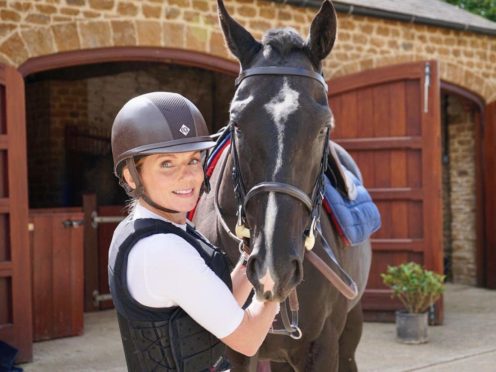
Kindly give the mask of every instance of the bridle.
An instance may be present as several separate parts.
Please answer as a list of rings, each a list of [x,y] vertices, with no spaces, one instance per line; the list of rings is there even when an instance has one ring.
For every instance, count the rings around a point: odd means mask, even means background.
[[[250,200],[257,195],[272,192],[286,194],[297,200],[309,210],[310,214],[310,220],[307,225],[305,242],[305,246],[308,250],[312,249],[315,242],[315,231],[316,223],[320,215],[320,207],[322,203],[324,182],[323,180],[325,169],[327,168],[328,150],[328,140],[325,141],[322,158],[318,175],[315,181],[312,193],[310,197],[304,192],[298,188],[290,184],[279,182],[273,182],[265,181],[257,184],[247,191],[243,177],[241,172],[239,156],[237,151],[235,127],[234,122],[231,122],[228,129],[231,133],[231,155],[233,160],[232,175],[234,186],[234,190],[237,206],[237,221],[235,229],[236,236],[240,239],[246,238],[250,238],[250,230],[247,226],[246,215],[246,209]],[[328,130],[326,135],[328,136]]]
[[[242,176],[236,142],[236,125],[235,121],[231,121],[226,129],[230,135],[231,141],[230,148],[232,160],[232,176],[234,187],[234,192],[237,205],[237,221],[234,235],[230,230],[222,215],[218,202],[220,185],[217,185],[214,203],[217,215],[222,226],[229,236],[239,243],[239,251],[250,254],[247,242],[251,235],[246,216],[246,208],[250,200],[257,195],[271,192],[285,194],[297,200],[304,205],[309,212],[309,221],[305,230],[305,246],[309,259],[320,272],[342,293],[349,299],[355,298],[358,293],[355,283],[341,267],[321,232],[320,221],[320,213],[323,197],[325,172],[328,164],[330,127],[327,129],[319,171],[310,196],[295,186],[287,183],[266,181],[258,183],[248,190]],[[237,89],[243,80],[251,76],[270,75],[299,76],[313,79],[322,84],[327,94],[328,88],[322,74],[302,68],[273,66],[251,68],[241,72],[235,82]],[[281,304],[281,313],[284,329],[271,329],[270,333],[290,336],[294,339],[302,338],[302,333],[298,325],[298,314],[299,306],[295,288],[289,294],[289,303],[292,316],[290,321],[285,303]],[[321,237],[323,249],[329,258],[326,263],[311,251],[315,244],[315,236],[317,232]],[[224,160],[220,174],[224,174],[227,161],[227,155]]]
[[[288,183],[263,181],[257,184],[247,191],[245,183],[241,172],[240,161],[237,150],[236,141],[236,123],[232,120],[228,126],[231,136],[231,154],[233,161],[232,175],[234,184],[234,192],[237,204],[237,221],[235,230],[236,235],[239,239],[250,238],[250,230],[247,226],[246,215],[246,208],[250,200],[257,195],[271,192],[280,193],[288,195],[302,203],[310,211],[309,220],[306,230],[305,246],[308,250],[312,249],[315,243],[315,231],[317,222],[320,216],[320,211],[323,198],[324,174],[327,167],[329,148],[329,127],[327,130],[324,142],[323,153],[320,164],[320,169],[314,184],[313,190],[310,196],[295,186]],[[251,76],[268,75],[285,75],[300,76],[314,79],[320,83],[327,92],[327,85],[322,75],[312,71],[300,68],[290,67],[268,66],[270,67],[256,67],[242,71],[236,80],[236,89],[240,85],[243,80]]]

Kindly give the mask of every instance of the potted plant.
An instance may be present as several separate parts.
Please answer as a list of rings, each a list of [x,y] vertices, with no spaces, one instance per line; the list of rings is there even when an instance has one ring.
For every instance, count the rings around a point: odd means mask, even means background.
[[[387,271],[381,274],[384,284],[391,288],[393,292],[392,296],[398,298],[406,308],[396,312],[396,331],[398,341],[405,343],[414,344],[424,343],[428,341],[428,309],[435,303],[442,293],[444,289],[444,280],[445,276],[425,269],[414,261],[396,266],[388,266]]]

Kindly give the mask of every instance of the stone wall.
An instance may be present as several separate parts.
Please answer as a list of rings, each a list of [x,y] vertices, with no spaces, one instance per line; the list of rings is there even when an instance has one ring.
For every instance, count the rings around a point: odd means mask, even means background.
[[[451,274],[453,282],[463,284],[476,285],[476,194],[475,133],[476,127],[471,106],[456,96],[449,96],[447,112],[448,120],[448,132],[449,164],[446,169],[449,176],[449,195],[448,212],[450,219],[446,222],[450,223],[450,244],[448,256],[451,262]]]
[[[187,49],[230,59],[225,47],[216,16],[216,2],[212,0],[44,0],[32,1],[0,0],[0,61],[17,67],[31,58],[60,52],[116,46],[148,46]],[[325,62],[325,73],[328,78],[365,70],[375,67],[428,59],[439,59],[441,78],[476,92],[488,102],[496,99],[496,37],[435,27],[361,16],[338,14],[339,21],[338,36],[334,52]],[[226,4],[232,15],[258,38],[269,28],[287,26],[295,27],[305,37],[316,10],[312,8],[303,8],[260,0],[226,0]]]
[[[452,245],[451,216],[451,188],[450,179],[449,156],[449,145],[448,124],[449,116],[447,110],[449,99],[449,95],[443,93],[441,96],[441,117],[442,151],[442,174],[443,218],[443,241],[444,263],[444,272],[447,281],[452,281]]]

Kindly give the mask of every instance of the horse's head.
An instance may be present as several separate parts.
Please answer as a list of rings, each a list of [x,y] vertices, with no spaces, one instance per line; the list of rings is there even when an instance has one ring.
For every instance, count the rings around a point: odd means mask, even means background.
[[[255,40],[250,33],[228,15],[222,0],[218,0],[220,21],[229,49],[239,59],[242,71],[230,109],[234,164],[240,176],[236,182],[241,190],[237,203],[243,205],[241,222],[249,227],[252,251],[246,272],[259,297],[274,300],[283,300],[303,278],[304,245],[312,219],[312,210],[320,196],[319,181],[321,177],[323,160],[326,149],[332,114],[329,110],[325,83],[320,75],[321,62],[330,52],[334,43],[336,30],[335,10],[329,1],[325,1],[312,23],[308,40],[304,40],[292,29],[271,30],[266,33],[261,43]]]

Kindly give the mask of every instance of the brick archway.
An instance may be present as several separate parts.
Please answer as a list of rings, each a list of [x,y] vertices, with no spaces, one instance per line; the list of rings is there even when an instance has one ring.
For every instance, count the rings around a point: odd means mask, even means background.
[[[200,52],[171,48],[143,47],[111,47],[107,48],[102,48],[71,51],[31,58],[17,68],[24,77],[31,74],[61,68],[89,64],[109,62],[127,62],[131,61],[152,62],[172,63],[187,66],[197,67],[224,73],[231,75],[236,75],[239,71],[239,67],[238,63],[219,57]]]
[[[474,93],[482,98],[489,103],[496,100],[496,86],[488,82],[484,77],[473,72],[454,63],[438,58],[439,64],[440,79],[445,82],[455,85]],[[334,71],[328,71],[327,76],[337,77],[359,72],[379,67],[388,66],[410,62],[422,61],[432,59],[432,55],[420,54],[406,54],[402,55],[395,55],[369,58],[351,62],[344,64],[338,69]]]
[[[15,66],[19,66],[30,59],[70,51],[117,47],[151,47],[174,48],[209,54],[224,58],[229,56],[220,30],[214,30],[211,24],[188,26],[184,23],[161,22],[156,20],[147,20],[133,19],[127,20],[106,19],[102,20],[85,20],[68,23],[62,23],[16,31],[2,41],[0,48],[0,62]]]

